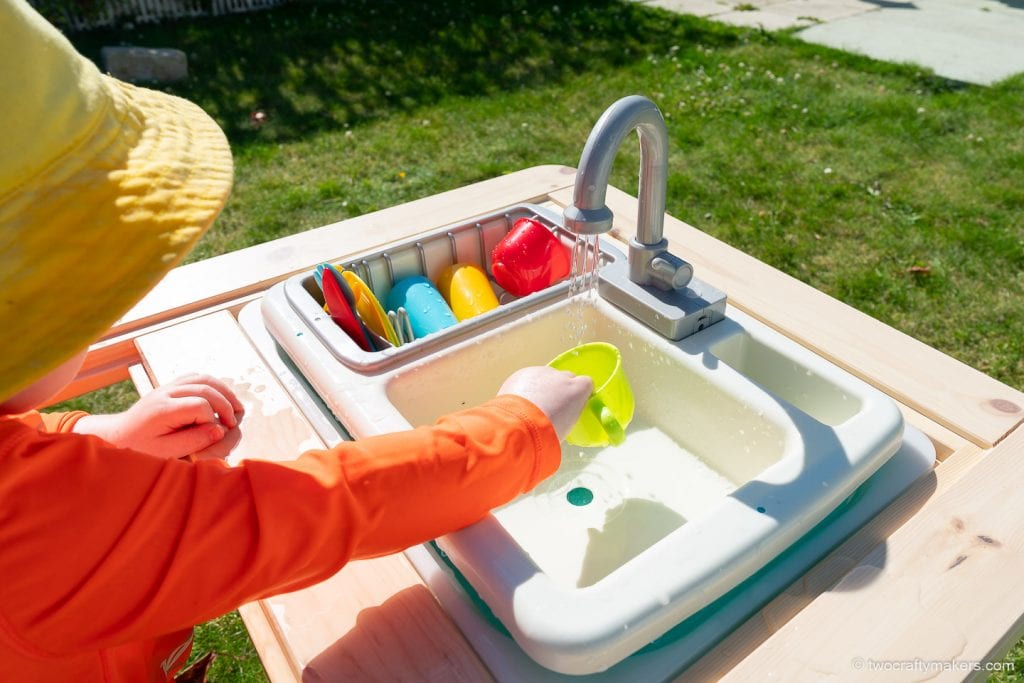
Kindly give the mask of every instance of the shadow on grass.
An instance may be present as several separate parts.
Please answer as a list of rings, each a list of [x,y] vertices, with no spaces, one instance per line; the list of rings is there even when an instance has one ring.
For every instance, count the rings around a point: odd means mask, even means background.
[[[722,45],[737,42],[737,32],[647,11],[631,3],[608,0],[564,0],[556,5],[542,0],[465,0],[455,3],[429,3],[407,0],[352,0],[344,2],[299,2],[268,11],[243,15],[172,22],[161,25],[98,30],[71,36],[79,50],[96,61],[104,44],[182,48],[189,56],[190,80],[166,89],[200,103],[223,126],[234,146],[246,142],[295,139],[311,132],[347,126],[433,103],[448,96],[481,96],[562,82],[582,72],[614,68],[649,54],[660,45]],[[265,122],[258,124],[250,117],[257,111],[265,113]]]

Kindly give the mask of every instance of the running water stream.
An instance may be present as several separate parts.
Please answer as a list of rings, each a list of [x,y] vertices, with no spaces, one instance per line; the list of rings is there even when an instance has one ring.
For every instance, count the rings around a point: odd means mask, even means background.
[[[570,346],[576,346],[583,342],[587,327],[584,306],[593,304],[597,294],[600,258],[599,235],[577,235],[573,249],[569,291],[570,305],[570,322],[568,331]]]
[[[600,255],[598,235],[577,235],[573,251],[570,292],[570,297],[578,293],[593,295],[597,288]]]

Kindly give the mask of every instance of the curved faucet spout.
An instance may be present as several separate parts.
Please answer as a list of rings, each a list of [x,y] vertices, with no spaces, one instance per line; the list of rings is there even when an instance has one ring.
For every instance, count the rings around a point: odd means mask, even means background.
[[[613,214],[606,204],[606,195],[611,168],[616,154],[625,138],[636,129],[640,143],[637,233],[629,248],[630,279],[639,284],[656,286],[664,290],[684,288],[692,276],[692,266],[667,252],[667,242],[663,237],[668,158],[668,137],[664,119],[654,103],[642,96],[629,96],[619,100],[606,110],[595,125],[583,150],[576,176],[572,204],[564,210],[565,228],[578,234],[601,234],[611,229]]]
[[[611,230],[611,213],[605,204],[610,172],[617,152],[625,138],[635,129],[638,133],[641,149],[640,186],[639,190],[641,211],[638,217],[637,241],[653,245],[662,239],[663,219],[665,204],[668,152],[668,139],[664,120],[658,108],[649,99],[639,96],[629,96],[619,100],[606,110],[594,126],[581,156],[574,187],[573,205],[566,209],[567,228],[581,234],[596,234]]]

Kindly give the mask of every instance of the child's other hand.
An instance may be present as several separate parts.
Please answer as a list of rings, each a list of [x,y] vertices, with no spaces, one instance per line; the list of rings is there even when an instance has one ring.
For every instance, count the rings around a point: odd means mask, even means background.
[[[210,448],[237,426],[243,406],[232,390],[221,381],[206,375],[188,375],[154,389],[123,413],[108,415],[90,415],[79,420],[73,431],[80,433],[94,434],[119,447],[129,448],[161,457],[174,458],[216,450]]]
[[[591,378],[544,366],[522,368],[514,373],[503,383],[497,394],[515,394],[529,400],[548,416],[560,440],[564,440],[578,419],[589,397],[593,391],[593,383]]]

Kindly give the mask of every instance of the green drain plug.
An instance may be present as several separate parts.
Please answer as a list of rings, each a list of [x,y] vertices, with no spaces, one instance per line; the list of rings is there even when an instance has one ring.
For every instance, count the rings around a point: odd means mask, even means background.
[[[575,506],[585,506],[593,501],[594,495],[590,489],[583,487],[577,487],[570,490],[566,496],[569,503]]]

